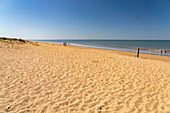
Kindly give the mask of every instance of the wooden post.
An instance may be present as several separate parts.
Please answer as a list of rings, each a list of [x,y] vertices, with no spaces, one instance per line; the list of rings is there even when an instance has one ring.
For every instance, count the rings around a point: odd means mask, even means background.
[[[139,58],[139,52],[140,48],[138,48],[137,54],[137,58]]]

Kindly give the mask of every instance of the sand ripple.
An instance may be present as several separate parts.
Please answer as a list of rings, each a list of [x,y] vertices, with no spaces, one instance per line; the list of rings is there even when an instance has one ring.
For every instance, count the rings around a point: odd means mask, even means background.
[[[159,61],[147,59],[143,59],[121,55],[120,55],[115,52],[93,49],[88,49],[72,47],[66,47],[50,44],[40,44],[40,46],[36,46],[28,44],[24,45],[12,45],[0,43],[0,96],[0,113],[10,112],[13,113],[67,113],[71,112],[74,113],[127,113],[140,113],[145,112],[152,113],[170,113],[170,62]]]

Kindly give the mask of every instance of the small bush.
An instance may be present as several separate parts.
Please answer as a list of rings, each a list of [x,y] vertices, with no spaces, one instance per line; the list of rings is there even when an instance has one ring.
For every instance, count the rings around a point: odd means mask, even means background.
[[[26,41],[22,39],[19,39],[19,41],[25,43]]]

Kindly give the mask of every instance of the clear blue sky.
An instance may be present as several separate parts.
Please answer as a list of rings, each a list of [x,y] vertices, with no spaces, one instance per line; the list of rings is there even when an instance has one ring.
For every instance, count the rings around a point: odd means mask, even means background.
[[[0,36],[13,37],[27,39],[151,39],[149,40],[156,39],[166,39],[170,40],[170,0],[0,0]]]

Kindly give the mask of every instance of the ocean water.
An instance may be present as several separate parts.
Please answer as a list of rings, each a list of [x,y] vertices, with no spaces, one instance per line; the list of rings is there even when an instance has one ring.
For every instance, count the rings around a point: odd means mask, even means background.
[[[133,52],[137,52],[137,49],[135,48],[141,48],[140,51],[140,53],[151,54],[157,55],[161,55],[161,52],[159,51],[163,50],[163,54],[164,54],[164,50],[168,50],[166,52],[166,56],[170,56],[170,40],[33,40],[31,41],[45,42],[50,43],[63,44],[64,42],[68,42],[69,45],[74,46],[79,46],[93,48],[105,49],[112,50],[122,51]],[[150,49],[156,49],[154,50],[148,50]]]

